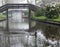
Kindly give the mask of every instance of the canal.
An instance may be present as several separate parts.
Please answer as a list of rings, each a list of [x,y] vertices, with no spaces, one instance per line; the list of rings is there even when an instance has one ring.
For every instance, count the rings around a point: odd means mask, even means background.
[[[22,10],[17,11],[16,9],[15,11],[12,11],[12,17],[11,18],[9,18],[9,32],[11,32],[9,34],[8,33],[6,33],[5,29],[6,29],[6,20],[2,22],[0,22],[0,30],[1,30],[0,32],[0,47],[60,47],[60,27],[59,26],[53,25],[52,24],[45,24],[45,23],[37,22],[37,21],[31,20],[31,31],[30,32],[27,31],[29,30],[29,21],[28,21],[28,18],[24,16],[24,14]],[[9,12],[9,16],[11,16],[11,13]],[[26,9],[27,10],[27,9]],[[2,29],[2,30],[1,30]]]

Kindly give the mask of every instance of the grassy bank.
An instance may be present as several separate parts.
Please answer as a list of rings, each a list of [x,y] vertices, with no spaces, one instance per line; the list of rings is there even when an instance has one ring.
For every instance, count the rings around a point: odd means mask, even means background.
[[[37,17],[35,16],[32,18],[42,20],[47,20],[51,21],[60,22],[60,15],[58,18],[54,18],[50,19],[45,16],[41,16]]]

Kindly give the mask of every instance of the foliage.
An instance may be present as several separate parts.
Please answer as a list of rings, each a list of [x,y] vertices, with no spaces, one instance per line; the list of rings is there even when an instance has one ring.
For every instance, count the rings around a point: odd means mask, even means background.
[[[53,5],[47,5],[44,9],[40,8],[37,8],[35,12],[35,14],[35,15],[37,15],[32,18],[43,20],[48,20],[58,22],[60,22],[60,5],[56,4],[55,6]]]
[[[58,18],[59,16],[59,12],[57,8],[58,7],[50,6],[46,6],[46,10],[45,14],[47,18]]]
[[[40,8],[37,8],[35,12],[35,14],[37,17],[42,16],[44,16],[44,9]]]
[[[59,3],[57,4],[56,5],[56,6],[58,10],[60,15],[60,3]]]
[[[27,11],[24,11],[25,16],[26,15],[30,14],[29,13],[28,9]]]

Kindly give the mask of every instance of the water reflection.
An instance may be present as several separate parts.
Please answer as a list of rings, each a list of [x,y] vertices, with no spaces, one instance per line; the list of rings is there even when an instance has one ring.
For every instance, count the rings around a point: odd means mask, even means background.
[[[37,46],[40,47],[48,47],[46,46],[53,47],[59,47],[60,45],[59,46],[60,42],[59,39],[60,41],[60,31],[59,33],[60,29],[59,26],[55,26],[42,23],[36,22],[35,30],[37,33]]]
[[[60,47],[60,32],[59,31],[60,31],[60,27],[55,25],[44,24],[44,23],[41,23],[36,21],[31,21],[31,27],[32,27],[32,29],[31,32],[24,31],[24,29],[29,29],[29,21],[28,21],[28,18],[24,18],[24,16],[22,17],[22,12],[21,11],[13,11],[12,17],[11,18],[9,18],[9,28],[11,30],[11,29],[22,29],[22,31],[18,31],[18,32],[20,32],[20,34],[8,34],[8,35],[5,34],[5,35],[2,35],[0,34],[1,35],[0,38],[2,43],[2,46],[1,47],[3,46],[4,47],[7,46],[8,43],[10,45],[10,47]],[[2,24],[2,23],[0,23],[0,26],[4,27],[5,28],[6,24]],[[6,21],[3,22],[3,23],[6,23]],[[17,30],[14,30],[14,32],[16,31],[17,32]],[[11,13],[9,13],[10,15],[9,16],[11,15]],[[9,41],[11,42],[9,43]],[[10,40],[8,41],[8,40]],[[16,15],[17,15],[17,16]],[[37,33],[36,32],[37,32]],[[3,33],[4,34],[4,33]],[[36,34],[35,33],[36,33]],[[4,45],[4,46],[3,46]]]
[[[5,35],[1,35],[1,42],[2,42],[2,46],[1,47],[4,45],[6,45],[7,46],[7,44],[9,44],[10,45],[10,47],[60,47],[60,32],[59,31],[60,31],[60,27],[59,26],[48,25],[43,23],[39,23],[40,22],[32,21],[32,23],[31,24],[33,25],[31,27],[34,27],[31,32],[26,32],[26,31],[19,31],[20,32],[20,34],[16,34],[14,35],[14,34],[12,34],[8,36],[7,35],[5,36]],[[9,37],[10,43],[8,43],[9,41],[8,41],[8,37]],[[35,32],[37,32],[37,34],[35,35]],[[2,40],[3,38],[4,40]],[[27,26],[25,25],[25,26]],[[25,23],[24,24],[25,24]],[[33,26],[34,25],[34,26]],[[37,36],[36,36],[37,35]]]

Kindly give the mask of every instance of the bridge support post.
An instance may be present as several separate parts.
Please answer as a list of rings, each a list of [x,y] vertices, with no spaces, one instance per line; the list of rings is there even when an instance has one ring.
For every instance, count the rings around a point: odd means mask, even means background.
[[[8,13],[8,8],[6,11],[7,18],[6,16],[7,19],[6,24],[6,29],[8,33],[9,31],[9,24]]]
[[[28,15],[29,21],[29,32],[31,32],[31,9],[29,4],[29,17]]]
[[[6,25],[6,33],[5,34],[8,39],[7,42],[9,43],[4,47],[10,47],[10,39],[9,34],[10,36],[9,31],[9,22],[8,13],[8,9],[7,7],[6,13],[7,17],[5,18],[7,18]]]

